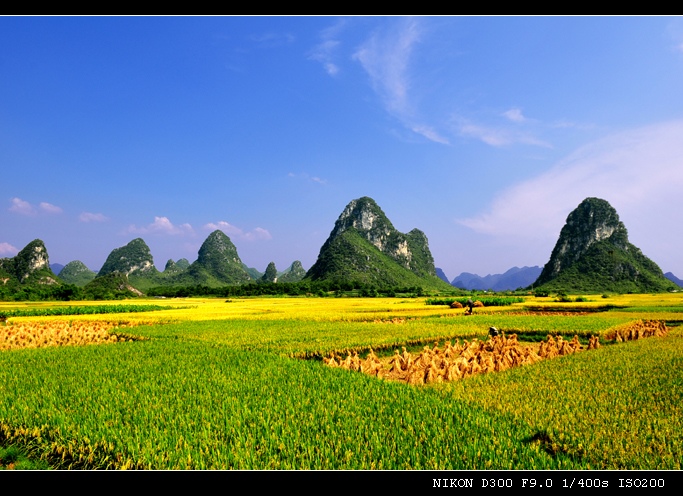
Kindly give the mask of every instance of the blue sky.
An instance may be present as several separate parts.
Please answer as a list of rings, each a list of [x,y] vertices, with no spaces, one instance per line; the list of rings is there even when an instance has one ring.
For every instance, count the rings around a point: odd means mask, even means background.
[[[217,227],[231,238],[245,264],[263,271],[272,260],[280,271],[298,259],[309,269],[347,202],[365,195],[374,198],[401,233],[417,227],[426,233],[436,264],[452,279],[461,272],[500,273],[514,266],[545,265],[568,214],[587,196],[609,200],[629,231],[629,239],[664,270],[683,277],[681,213],[683,209],[683,17],[0,17],[0,257],[12,256],[36,237],[45,241],[52,264],[79,260],[98,271],[111,251],[140,236],[148,243],[160,271],[169,258],[195,260],[202,241]]]

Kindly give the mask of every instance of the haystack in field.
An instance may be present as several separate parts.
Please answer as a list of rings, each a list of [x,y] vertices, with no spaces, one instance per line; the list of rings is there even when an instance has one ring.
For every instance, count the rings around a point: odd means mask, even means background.
[[[561,336],[554,337],[550,335],[538,345],[519,342],[516,333],[507,338],[502,331],[499,335],[491,336],[484,342],[474,337],[470,342],[464,340],[462,346],[457,339],[454,345],[448,340],[441,349],[436,341],[433,347],[425,346],[421,352],[414,355],[403,348],[402,354],[396,349],[393,356],[387,359],[380,359],[371,348],[366,359],[361,359],[356,352],[348,354],[345,360],[333,354],[324,360],[327,365],[361,372],[381,378],[400,381],[415,385],[420,385],[460,379],[481,373],[498,372],[515,367],[534,363],[542,360],[575,353],[600,347],[598,336],[591,336],[587,347],[582,346],[576,334],[571,341],[566,340]],[[668,329],[662,321],[639,321],[611,330],[611,338],[619,341],[666,334]]]

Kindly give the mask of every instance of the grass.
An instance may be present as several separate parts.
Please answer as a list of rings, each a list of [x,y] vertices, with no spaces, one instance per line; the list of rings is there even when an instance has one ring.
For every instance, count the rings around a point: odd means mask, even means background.
[[[0,470],[45,470],[49,468],[49,465],[45,462],[39,459],[30,458],[27,453],[18,447],[13,445],[0,448]]]
[[[415,387],[324,366],[321,361],[295,358],[323,356],[331,351],[384,349],[439,340],[484,338],[491,324],[506,332],[523,331],[532,336],[561,335],[605,335],[612,328],[637,319],[658,317],[674,325],[680,322],[681,295],[612,295],[609,302],[624,308],[586,314],[532,315],[524,305],[543,305],[541,298],[528,297],[509,306],[477,309],[472,317],[443,306],[426,305],[421,298],[299,298],[183,299],[165,301],[175,309],[122,315],[127,321],[143,324],[126,330],[148,340],[104,345],[19,349],[0,352],[0,446],[16,449],[53,468],[252,469],[652,469],[679,470],[683,452],[683,352],[681,327],[673,327],[668,336],[618,344],[501,372],[438,385]],[[11,317],[8,327],[35,321],[58,322],[58,317]],[[117,318],[113,315],[69,315],[73,321],[88,323]],[[591,305],[592,301],[565,305]]]

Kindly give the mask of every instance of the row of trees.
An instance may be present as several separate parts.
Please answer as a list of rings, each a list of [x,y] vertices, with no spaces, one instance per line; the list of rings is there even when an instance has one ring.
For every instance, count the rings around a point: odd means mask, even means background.
[[[159,286],[150,288],[144,296],[153,297],[230,297],[255,296],[311,296],[328,297],[357,296],[361,297],[430,296],[431,292],[419,286],[405,287],[380,287],[370,283],[343,281],[307,281],[294,282],[272,282],[260,281],[237,285],[214,287],[203,285],[171,286]],[[15,285],[0,285],[0,301],[51,301],[112,300],[134,298],[136,295],[124,276],[114,273],[97,278],[83,287],[70,284],[49,285],[45,284]],[[452,294],[466,294],[455,288]]]
[[[59,285],[31,285],[8,287],[0,286],[0,301],[67,301],[90,300],[106,300],[121,299],[131,296],[127,292],[111,290],[106,290],[99,288],[82,288],[72,284],[63,284]]]
[[[408,287],[382,288],[358,282],[308,281],[281,283],[263,282],[221,287],[197,286],[167,287],[155,287],[148,290],[147,295],[157,297],[179,297],[202,296],[228,297],[239,296],[297,296],[301,295],[334,296],[354,295],[366,297],[408,295],[423,296],[428,295],[423,287]]]

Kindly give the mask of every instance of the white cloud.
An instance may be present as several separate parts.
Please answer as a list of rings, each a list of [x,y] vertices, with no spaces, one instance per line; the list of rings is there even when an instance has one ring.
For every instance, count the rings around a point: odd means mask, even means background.
[[[413,18],[402,18],[384,30],[378,30],[353,53],[353,59],[359,62],[369,77],[371,86],[380,99],[386,111],[407,129],[431,141],[442,144],[449,144],[448,139],[443,136],[432,126],[423,123],[417,112],[411,96],[411,62],[415,48],[421,39],[422,31],[420,20]]]
[[[548,126],[552,129],[567,129],[590,130],[595,130],[599,127],[594,124],[590,123],[579,123],[565,120],[561,119],[554,122]]]
[[[529,242],[540,240],[552,248],[568,215],[585,197],[597,197],[607,200],[617,211],[629,231],[630,240],[652,258],[659,256],[663,260],[680,260],[677,247],[683,246],[683,232],[678,228],[683,205],[683,121],[675,121],[651,126],[617,134],[583,147],[548,171],[535,178],[515,185],[502,192],[486,212],[474,217],[456,220],[461,224],[477,232],[520,242],[520,246],[529,246]]]
[[[511,143],[512,141],[508,133],[499,129],[488,128],[483,126],[474,124],[469,122],[461,122],[458,127],[460,134],[468,137],[472,137],[492,146],[503,146]]]
[[[296,178],[300,178],[306,181],[324,185],[328,183],[327,179],[322,178],[315,176],[311,176],[306,173],[295,174],[297,173],[290,172],[287,177]]]
[[[216,223],[209,223],[204,225],[204,229],[213,230],[219,229],[220,230],[230,237],[236,238],[249,241],[264,240],[268,240],[272,239],[271,234],[265,229],[257,227],[250,231],[245,231],[225,221],[220,221]]]
[[[46,212],[51,214],[55,214],[62,213],[62,209],[59,207],[46,202],[41,202],[39,205],[42,210]]]
[[[20,199],[16,197],[11,199],[12,205],[9,209],[10,211],[24,215],[36,215],[36,210],[30,203]]]
[[[82,222],[104,222],[108,220],[108,218],[102,214],[98,213],[82,212],[79,216],[79,220]]]
[[[666,32],[672,44],[673,48],[675,52],[683,53],[683,23],[680,18],[674,18],[666,27]]]
[[[267,48],[271,48],[292,43],[296,39],[291,33],[269,32],[264,32],[266,33],[257,34],[250,36],[250,39],[262,47]]]
[[[0,255],[15,256],[19,251],[17,248],[10,244],[5,242],[1,242],[3,243],[0,243]]]
[[[521,109],[517,108],[512,108],[501,114],[512,122],[521,123],[527,120],[523,115]]]
[[[12,205],[9,209],[12,212],[24,215],[36,215],[40,211],[50,214],[57,214],[62,213],[62,208],[46,202],[41,202],[37,208],[32,204],[17,197],[11,199]]]
[[[450,143],[448,139],[440,135],[436,130],[429,126],[423,125],[415,125],[411,127],[412,131],[430,140],[438,143],[447,145]]]
[[[409,83],[408,68],[411,54],[414,46],[419,40],[419,30],[417,21],[413,19],[408,19],[393,30],[386,32],[375,32],[356,52],[352,58],[359,61],[370,77],[371,83],[374,89],[381,97],[388,111],[397,116],[403,116],[410,113],[409,103],[407,98]]]
[[[516,144],[523,144],[548,148],[552,148],[551,144],[536,137],[528,131],[515,128],[500,126],[487,126],[474,123],[466,119],[454,115],[453,120],[455,124],[456,132],[462,136],[477,139],[487,144],[495,147],[499,147]]]
[[[340,68],[336,60],[341,43],[338,38],[348,23],[346,18],[341,18],[333,25],[325,29],[321,33],[322,41],[311,50],[308,58],[321,63],[328,75],[335,76],[340,72]]]
[[[246,239],[253,240],[268,240],[272,239],[272,235],[265,229],[259,227],[255,227],[252,231],[245,233]]]
[[[340,42],[336,40],[325,40],[314,48],[309,56],[309,59],[320,62],[328,75],[333,76],[337,75],[339,72],[339,66],[333,61],[336,50],[339,46]]]
[[[142,234],[153,233],[157,233],[171,235],[186,235],[193,234],[194,231],[191,225],[186,223],[178,225],[174,225],[167,217],[161,217],[155,216],[153,223],[143,227],[138,227],[134,225],[129,226],[128,232]]]

